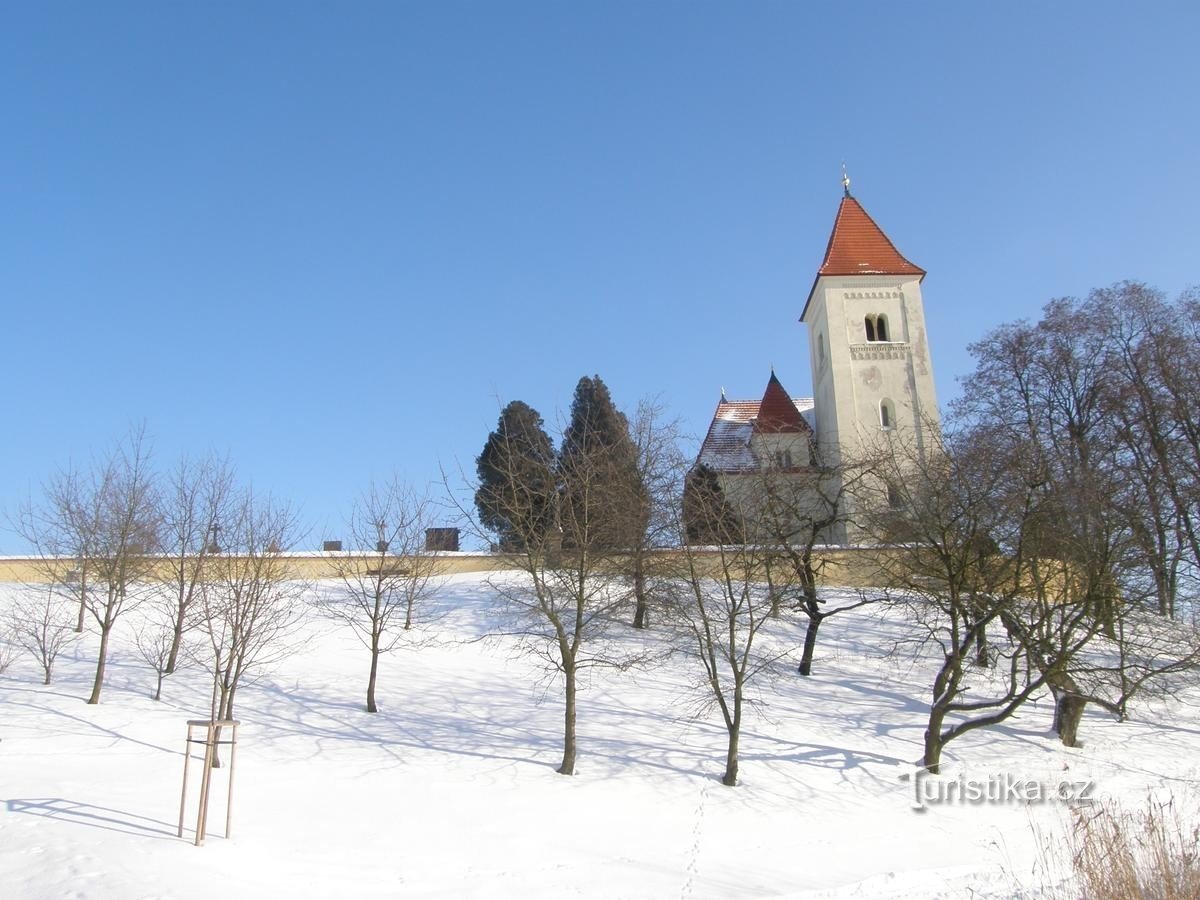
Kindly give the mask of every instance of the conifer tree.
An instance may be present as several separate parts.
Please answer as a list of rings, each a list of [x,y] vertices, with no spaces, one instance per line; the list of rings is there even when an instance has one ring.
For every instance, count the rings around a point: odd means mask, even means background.
[[[629,548],[638,542],[649,522],[649,496],[639,469],[637,448],[630,435],[628,419],[614,405],[608,388],[598,376],[582,377],[577,385],[559,456],[559,471],[562,494],[560,514],[564,545],[586,545],[599,549]]]
[[[555,493],[555,455],[550,437],[545,433],[542,416],[523,401],[512,401],[501,412],[496,430],[492,431],[476,462],[478,479],[475,501],[482,525],[497,536],[501,549],[518,550],[541,544],[548,530],[553,526]]]
[[[701,463],[688,473],[685,483],[682,512],[686,544],[718,544],[732,542],[733,537],[741,534],[742,526],[736,513],[726,499],[717,473],[708,465]]]

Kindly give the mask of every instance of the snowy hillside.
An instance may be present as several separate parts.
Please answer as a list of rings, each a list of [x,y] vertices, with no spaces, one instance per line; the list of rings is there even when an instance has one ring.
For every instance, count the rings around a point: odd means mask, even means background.
[[[826,622],[813,677],[801,680],[787,664],[778,678],[760,685],[758,707],[743,729],[740,786],[721,786],[726,734],[716,715],[694,715],[701,705],[692,665],[682,654],[637,671],[592,670],[580,693],[578,775],[564,778],[553,771],[561,752],[560,690],[510,638],[476,640],[492,630],[495,600],[483,576],[455,576],[438,594],[437,642],[383,657],[376,716],[362,711],[368,656],[348,631],[314,615],[305,625],[307,642],[271,673],[238,693],[236,713],[242,724],[231,840],[222,838],[224,770],[217,775],[208,843],[192,847],[190,807],[184,840],[175,836],[186,720],[206,714],[209,692],[203,672],[191,668],[167,680],[161,703],[150,700],[154,677],[131,651],[133,620],[119,623],[102,705],[85,705],[94,667],[94,635],[60,661],[53,685],[44,688],[33,659],[21,656],[0,679],[0,894],[6,897],[306,897],[407,895],[453,897],[961,897],[1006,897],[1035,878],[1037,830],[1050,834],[1067,815],[1063,806],[943,804],[916,812],[911,782],[900,778],[919,757],[929,679],[927,665],[891,652],[901,624],[864,609]],[[974,732],[947,748],[945,777],[1011,774],[1048,782],[1094,780],[1098,793],[1140,802],[1148,789],[1172,788],[1182,798],[1200,773],[1200,733],[1193,696],[1184,696],[1169,717],[1141,707],[1127,724],[1090,712],[1082,728],[1083,749],[1065,750],[1049,733],[1050,705],[1042,699],[1002,727]],[[661,640],[629,630],[623,641]]]

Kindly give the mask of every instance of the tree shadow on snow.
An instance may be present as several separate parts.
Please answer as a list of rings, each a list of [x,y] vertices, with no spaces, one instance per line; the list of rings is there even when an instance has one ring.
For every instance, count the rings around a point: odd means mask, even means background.
[[[176,827],[170,823],[120,810],[59,798],[37,798],[19,799],[15,798],[4,801],[7,810],[11,813],[24,814],[73,823],[119,833],[159,839],[177,839]]]

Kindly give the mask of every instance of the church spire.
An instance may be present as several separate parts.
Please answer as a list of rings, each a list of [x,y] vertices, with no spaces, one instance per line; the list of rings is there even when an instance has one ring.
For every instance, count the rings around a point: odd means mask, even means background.
[[[754,428],[761,433],[794,433],[808,431],[808,426],[792,399],[781,384],[772,367],[770,377],[759,406]]]
[[[840,204],[824,259],[817,273],[824,276],[845,275],[913,275],[923,277],[926,272],[902,256],[891,241],[849,191],[849,177],[844,175],[843,182],[845,192]]]

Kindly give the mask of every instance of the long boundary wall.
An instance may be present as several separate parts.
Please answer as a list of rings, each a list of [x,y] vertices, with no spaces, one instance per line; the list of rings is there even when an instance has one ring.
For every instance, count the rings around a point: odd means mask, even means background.
[[[831,586],[866,587],[879,585],[880,557],[886,550],[869,547],[827,547],[817,551],[817,566],[820,583]],[[379,561],[376,555],[337,552],[284,554],[280,557],[298,577],[314,580],[336,578],[340,566],[343,570],[350,561],[366,567]],[[515,568],[511,559],[503,555],[458,552],[439,554],[439,570],[444,574],[456,574],[501,571]],[[35,557],[0,557],[0,581],[36,584],[49,582],[50,561]],[[714,550],[692,550],[714,574],[719,568],[719,554]],[[668,550],[659,552],[665,559],[682,558],[682,551]],[[54,560],[61,572],[68,570],[72,564],[70,560]],[[162,573],[167,572],[165,559]]]

